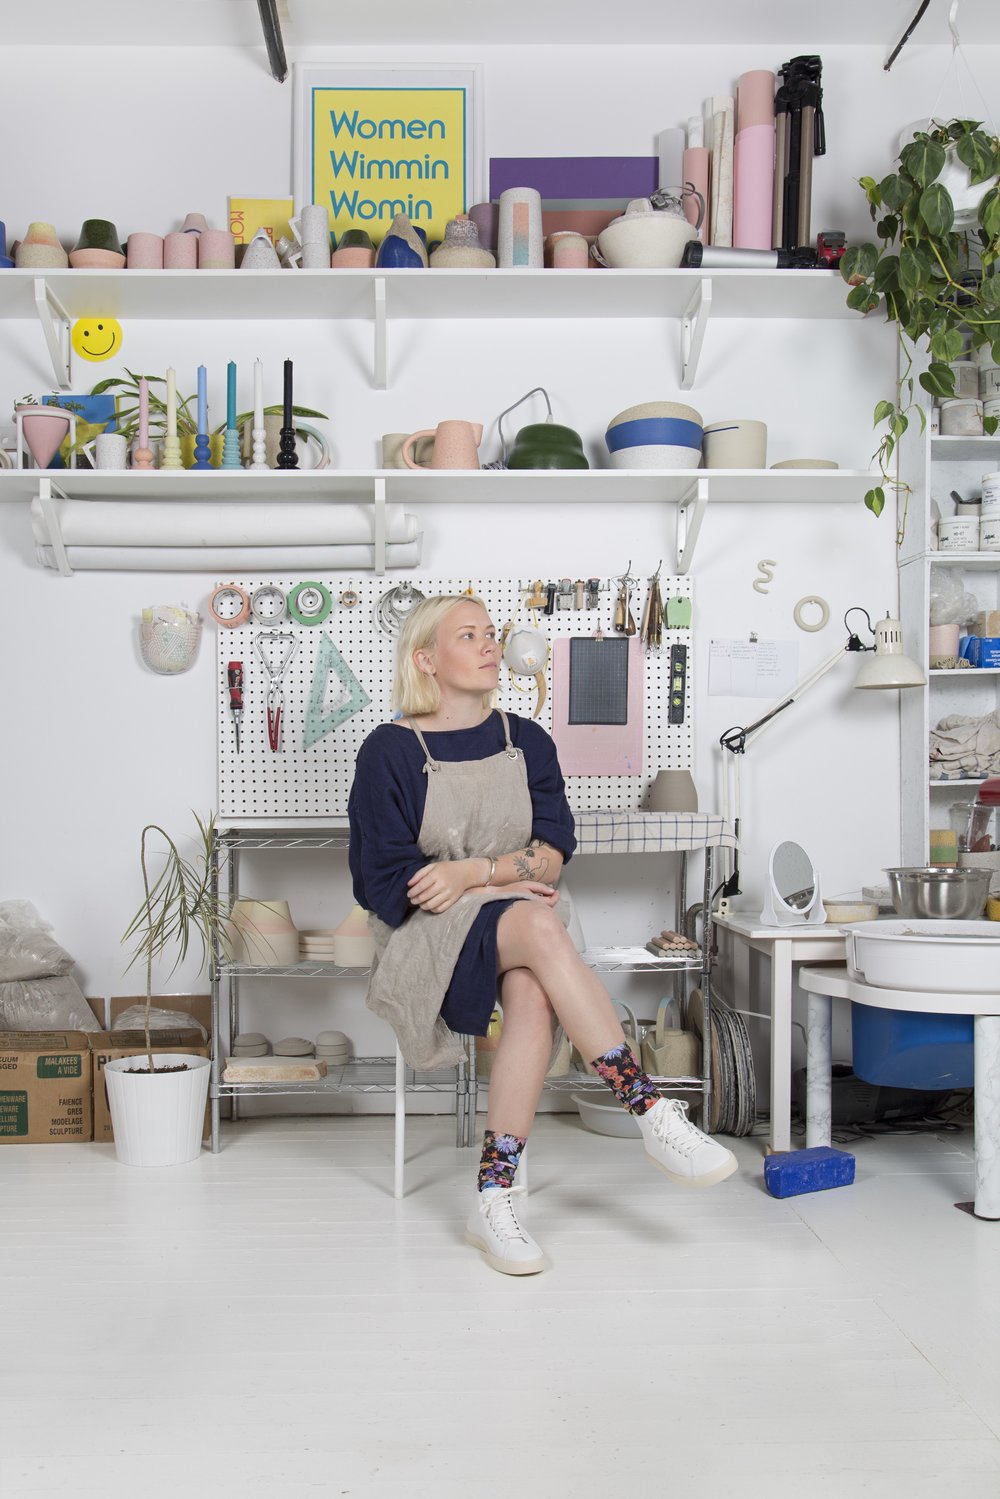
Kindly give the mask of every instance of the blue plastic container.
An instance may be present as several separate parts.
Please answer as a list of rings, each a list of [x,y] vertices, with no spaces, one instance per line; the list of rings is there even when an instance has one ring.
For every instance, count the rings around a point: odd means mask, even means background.
[[[852,1006],[853,1070],[857,1076],[870,1083],[894,1087],[945,1091],[974,1085],[973,1017],[879,1008],[855,1002]]]

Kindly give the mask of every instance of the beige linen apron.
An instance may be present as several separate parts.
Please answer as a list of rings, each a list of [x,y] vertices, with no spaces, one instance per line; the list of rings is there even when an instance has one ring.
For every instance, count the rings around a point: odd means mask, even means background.
[[[392,1026],[407,1065],[422,1071],[455,1066],[465,1055],[464,1045],[439,1016],[459,954],[482,906],[494,900],[533,899],[528,893],[492,886],[469,889],[447,910],[436,915],[415,907],[400,927],[389,926],[372,913],[368,920],[377,947],[365,1003]],[[418,727],[411,725],[426,756],[427,795],[417,843],[429,862],[479,857],[497,858],[528,845],[531,836],[533,812],[523,752],[512,745],[508,719],[499,709],[507,748],[482,760],[435,762]],[[567,924],[569,902],[560,895],[557,912]]]

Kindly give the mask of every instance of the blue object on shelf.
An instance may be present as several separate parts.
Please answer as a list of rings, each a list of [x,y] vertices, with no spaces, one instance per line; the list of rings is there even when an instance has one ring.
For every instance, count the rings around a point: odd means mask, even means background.
[[[767,1155],[764,1161],[764,1178],[767,1191],[774,1197],[783,1198],[853,1184],[855,1177],[855,1158],[851,1153],[831,1147],[824,1146]]]
[[[974,1082],[974,1032],[972,1016],[889,1010],[854,1002],[852,1008],[853,1069],[856,1075],[867,1082],[896,1087],[941,1091],[972,1087]]]

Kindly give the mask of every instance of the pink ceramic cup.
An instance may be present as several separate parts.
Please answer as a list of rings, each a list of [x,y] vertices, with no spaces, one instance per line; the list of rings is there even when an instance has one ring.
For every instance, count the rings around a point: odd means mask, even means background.
[[[549,261],[552,268],[573,269],[587,269],[589,264],[589,245],[585,236],[575,231],[555,231],[548,237],[547,246],[549,253]]]
[[[198,268],[215,269],[235,269],[235,240],[230,230],[206,229],[199,235],[188,235],[198,242]]]
[[[173,232],[166,236],[163,243],[163,267],[169,269],[195,269],[197,265],[198,235],[181,232]]]
[[[135,232],[129,235],[127,243],[127,267],[131,269],[162,269],[164,262],[164,242],[162,237],[151,233]]]

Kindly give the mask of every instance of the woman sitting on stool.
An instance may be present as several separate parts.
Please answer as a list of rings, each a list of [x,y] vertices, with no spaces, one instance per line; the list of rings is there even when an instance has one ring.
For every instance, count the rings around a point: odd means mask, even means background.
[[[554,745],[540,725],[491,707],[500,672],[500,648],[485,606],[475,598],[445,595],[425,599],[410,611],[400,635],[393,701],[403,717],[375,729],[361,745],[350,800],[350,861],[356,901],[369,911],[377,954],[368,989],[368,1006],[391,1022],[407,1064],[422,1071],[457,1064],[464,1052],[456,1033],[484,1036],[499,993],[504,1026],[492,1070],[478,1193],[465,1236],[503,1274],[531,1274],[546,1268],[543,1252],[518,1222],[510,1194],[550,1061],[555,1021],[639,1123],[648,1159],[680,1186],[707,1187],[728,1178],[738,1167],[734,1155],[690,1124],[685,1105],[661,1098],[628,1046],[606,988],[580,958],[565,928],[557,882],[577,843]]]

